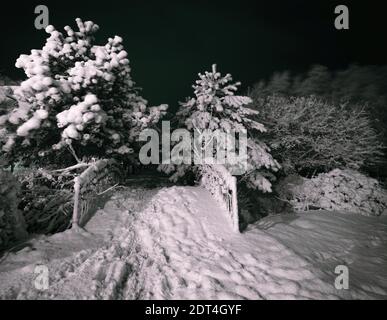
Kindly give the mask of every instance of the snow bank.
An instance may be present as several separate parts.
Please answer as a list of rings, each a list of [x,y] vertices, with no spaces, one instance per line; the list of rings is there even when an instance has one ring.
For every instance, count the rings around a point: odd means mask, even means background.
[[[304,259],[319,271],[321,280],[327,283],[333,283],[337,276],[334,272],[338,264],[348,267],[349,290],[336,290],[343,299],[387,299],[387,293],[387,215],[378,217],[372,216],[364,216],[357,214],[340,214],[336,212],[316,211],[293,215],[278,215],[264,218],[255,224],[251,229],[258,228],[283,244],[291,251]]]

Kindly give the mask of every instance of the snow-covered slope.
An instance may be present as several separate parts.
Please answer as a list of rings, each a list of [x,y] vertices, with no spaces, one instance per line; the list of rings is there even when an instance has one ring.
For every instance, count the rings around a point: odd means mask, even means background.
[[[387,298],[387,216],[375,217],[368,217],[355,214],[320,211],[313,212],[295,215],[280,215],[263,219],[250,228],[258,227],[283,244],[299,256],[301,256],[321,272],[320,278],[326,282],[332,282],[337,275],[333,273],[337,265],[348,266],[349,276],[349,290],[340,291],[340,295],[346,298],[364,299],[369,298]]]
[[[387,239],[386,216],[381,218],[321,213],[269,217],[250,227],[242,234],[234,233],[225,216],[207,191],[199,187],[173,187],[160,189],[158,194],[127,190],[117,193],[89,223],[85,234],[71,231],[31,243],[34,248],[27,248],[16,254],[11,254],[0,266],[0,297],[6,298],[123,299],[147,298],[154,299],[294,299],[387,298],[386,243]],[[39,261],[47,265],[50,273],[50,284],[48,290],[40,291],[34,288],[34,267]],[[349,269],[349,290],[337,290],[334,286],[335,276],[334,271],[337,264],[347,265]],[[141,195],[143,199],[133,206],[133,201]],[[78,246],[67,247],[67,241]],[[64,240],[61,255],[60,240]],[[55,254],[49,251],[55,245]]]

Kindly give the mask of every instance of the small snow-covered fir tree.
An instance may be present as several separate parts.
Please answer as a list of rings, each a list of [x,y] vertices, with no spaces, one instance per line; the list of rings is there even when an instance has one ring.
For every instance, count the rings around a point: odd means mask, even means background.
[[[264,192],[271,192],[271,184],[267,177],[271,176],[270,171],[277,171],[279,167],[278,162],[271,157],[269,148],[259,139],[259,133],[266,131],[265,127],[253,118],[259,113],[247,107],[252,101],[249,97],[236,95],[236,92],[240,83],[238,82],[234,83],[230,74],[223,76],[216,70],[216,65],[212,65],[212,72],[199,73],[199,78],[193,86],[195,97],[189,99],[180,105],[180,108],[177,114],[180,124],[190,130],[202,132],[207,129],[214,130],[218,130],[227,134],[231,131],[238,132],[246,131],[248,136],[247,143],[247,169],[245,174],[239,178],[241,182],[244,181],[249,188],[258,189]],[[160,168],[167,173],[175,172],[172,177],[175,179],[185,175],[190,170],[197,170],[197,166],[183,165],[164,165]]]
[[[94,35],[99,27],[91,21],[84,22],[77,17],[78,32],[68,26],[64,27],[65,33],[59,32],[52,25],[45,28],[49,36],[41,50],[31,50],[31,54],[20,56],[15,66],[23,69],[27,77],[15,91],[15,95],[20,104],[8,114],[0,116],[0,148],[19,161],[27,158],[30,160],[49,159],[54,162],[59,160],[69,150],[78,159],[87,156],[125,157],[134,152],[137,134],[143,129],[157,122],[165,112],[167,105],[148,108],[147,101],[138,94],[130,74],[129,61],[120,36],[110,37],[105,45],[94,45]]]

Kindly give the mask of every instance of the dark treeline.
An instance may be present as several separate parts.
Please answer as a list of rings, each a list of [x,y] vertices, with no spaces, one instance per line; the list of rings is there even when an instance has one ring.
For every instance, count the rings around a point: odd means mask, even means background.
[[[304,74],[293,74],[288,71],[278,72],[274,73],[270,79],[266,80],[262,80],[254,85],[249,91],[249,95],[255,98],[273,95],[301,97],[306,97],[312,95],[339,106],[340,105],[346,104],[348,108],[361,108],[367,113],[371,120],[374,127],[377,131],[383,144],[387,146],[387,130],[386,126],[387,120],[387,66],[362,66],[354,64],[343,70],[331,71],[326,67],[321,65],[314,65]],[[386,160],[378,172],[378,174],[387,175],[387,169]]]
[[[0,73],[0,86],[9,86],[18,85],[20,82],[21,81],[17,81],[13,80],[7,76],[4,75]]]
[[[262,94],[281,94],[297,96],[304,96],[315,95],[323,97],[335,102],[346,102],[377,105],[381,107],[387,103],[387,92],[386,88],[387,80],[387,66],[368,66],[350,65],[346,70],[330,71],[327,67],[320,65],[313,65],[306,74],[293,75],[288,71],[278,72],[274,73],[268,81],[262,80],[255,85],[254,90]]]

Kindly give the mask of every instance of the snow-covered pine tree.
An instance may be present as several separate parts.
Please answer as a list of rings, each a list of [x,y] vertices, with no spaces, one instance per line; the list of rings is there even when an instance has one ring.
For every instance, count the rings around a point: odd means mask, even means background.
[[[0,146],[12,159],[20,161],[24,160],[53,163],[64,161],[69,150],[80,159],[85,156],[100,157],[126,157],[134,151],[139,131],[159,121],[168,106],[147,107],[147,101],[138,94],[130,73],[129,61],[120,36],[110,37],[105,45],[94,45],[94,35],[99,28],[95,23],[76,18],[78,32],[68,26],[64,27],[65,33],[59,32],[52,25],[45,28],[49,36],[41,50],[31,50],[31,54],[20,56],[16,63],[16,67],[24,69],[27,79],[14,91],[19,105],[9,113],[0,117]]]
[[[247,169],[246,173],[238,178],[240,182],[244,182],[249,188],[258,189],[264,192],[271,192],[271,184],[268,178],[273,175],[269,171],[276,171],[280,168],[278,162],[271,157],[269,148],[259,139],[259,134],[266,131],[265,126],[253,119],[259,113],[247,107],[252,101],[249,97],[236,95],[236,92],[240,83],[238,82],[234,83],[231,74],[227,74],[223,77],[216,69],[216,65],[212,65],[212,72],[199,73],[199,78],[193,86],[195,97],[186,99],[188,100],[181,104],[177,116],[181,125],[192,131],[197,130],[202,132],[207,129],[216,130],[227,133],[231,131],[238,132],[247,131]],[[173,173],[172,178],[173,180],[185,175],[190,170],[196,171],[198,166],[184,165],[173,165],[161,165],[161,170],[168,173]]]

